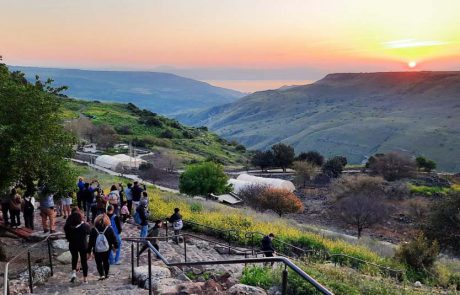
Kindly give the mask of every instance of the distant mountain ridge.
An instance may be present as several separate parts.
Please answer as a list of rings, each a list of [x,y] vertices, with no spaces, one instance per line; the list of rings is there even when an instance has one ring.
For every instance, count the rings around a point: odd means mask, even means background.
[[[386,73],[355,73],[331,74],[312,84],[282,89],[257,92],[242,98],[235,102],[186,115],[181,115],[178,119],[187,124],[205,125],[224,137],[238,140],[252,149],[263,149],[280,141],[292,144],[297,151],[317,150],[329,156],[340,154],[347,156],[352,163],[360,163],[375,152],[404,151],[414,155],[423,155],[437,161],[440,168],[450,171],[460,171],[460,72],[388,72]]]
[[[245,95],[237,91],[213,86],[207,83],[167,73],[155,72],[120,71],[103,71],[31,67],[9,66],[10,70],[18,70],[24,72],[29,80],[34,80],[37,74],[42,79],[52,78],[56,85],[64,85],[69,86],[69,90],[64,93],[69,96],[83,99],[115,102],[132,103],[159,113],[168,115],[179,112],[219,105],[232,102]]]

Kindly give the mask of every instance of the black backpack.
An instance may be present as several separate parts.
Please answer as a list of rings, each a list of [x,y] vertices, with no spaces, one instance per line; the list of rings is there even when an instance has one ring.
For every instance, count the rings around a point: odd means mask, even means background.
[[[27,200],[28,199],[25,199],[24,206],[24,212],[25,214],[29,214],[33,213],[35,208],[34,207],[34,206],[31,201],[31,199]]]

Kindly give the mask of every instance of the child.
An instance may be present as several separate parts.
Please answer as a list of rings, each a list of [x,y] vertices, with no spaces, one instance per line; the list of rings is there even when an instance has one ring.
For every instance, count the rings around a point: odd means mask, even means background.
[[[127,202],[125,200],[122,204],[121,212],[122,222],[125,223],[126,223],[127,219],[131,218],[130,217],[130,213],[129,210],[127,206]]]

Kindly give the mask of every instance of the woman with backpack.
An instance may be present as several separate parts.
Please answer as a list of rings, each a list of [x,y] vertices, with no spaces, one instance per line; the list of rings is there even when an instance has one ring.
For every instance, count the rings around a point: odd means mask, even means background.
[[[110,264],[120,265],[121,243],[121,236],[122,228],[121,224],[120,219],[114,212],[114,209],[112,205],[109,205],[107,209],[107,214],[110,220],[112,229],[113,229],[118,241],[118,247],[116,253],[112,252],[109,253],[109,260]]]
[[[27,228],[34,230],[34,220],[35,202],[35,198],[31,195],[29,196],[25,196],[24,199],[22,211],[23,211],[23,216],[26,229]]]
[[[9,206],[11,222],[11,227],[16,228],[20,227],[21,222],[20,221],[20,214],[22,207],[22,200],[21,195],[17,192],[15,188],[14,187],[11,191],[11,197]]]
[[[113,185],[112,184],[110,193],[108,195],[108,203],[114,207],[114,213],[117,214],[118,214],[118,209],[120,201],[120,195],[116,185]]]
[[[72,213],[69,216],[64,227],[64,230],[66,238],[69,243],[69,250],[71,254],[72,258],[72,271],[71,280],[72,284],[76,278],[76,274],[78,259],[80,255],[81,266],[83,271],[83,283],[87,284],[88,266],[87,262],[88,256],[88,241],[87,237],[90,232],[90,226],[84,222],[84,216],[77,210]]]
[[[98,280],[103,280],[108,278],[110,266],[109,261],[109,252],[112,251],[116,252],[116,251],[119,246],[117,238],[114,231],[111,226],[110,218],[105,214],[101,214],[96,217],[95,221],[95,225],[90,234],[89,243],[87,252],[89,256],[93,251],[94,255],[98,272],[100,276]]]

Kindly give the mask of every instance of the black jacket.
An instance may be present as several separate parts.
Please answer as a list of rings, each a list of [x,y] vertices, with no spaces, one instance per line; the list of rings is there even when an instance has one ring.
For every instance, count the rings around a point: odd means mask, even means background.
[[[174,215],[173,213],[169,219],[170,224],[171,223],[176,222],[182,219],[182,218],[181,214],[177,213],[174,213]]]
[[[87,253],[91,253],[95,246],[96,241],[98,234],[98,230],[101,234],[103,232],[105,228],[98,225],[97,224],[97,232],[95,228],[91,229],[90,235]],[[115,249],[119,247],[118,242],[118,241],[113,230],[109,225],[106,231],[105,230],[105,235],[109,244],[110,249],[109,250],[109,251],[115,248]]]
[[[122,230],[122,226],[119,218],[116,214],[114,218],[114,219],[116,227],[117,227],[118,233],[119,234],[121,234]],[[115,214],[107,214],[110,219],[112,219],[112,216]]]
[[[148,225],[148,219],[146,210],[145,206],[141,205],[139,205],[136,210],[138,213],[141,220],[141,224],[139,225],[143,226]]]
[[[275,252],[276,250],[273,246],[272,241],[269,236],[265,236],[262,240],[262,251],[271,252]]]
[[[70,224],[66,223],[64,227],[64,230],[66,238],[69,243],[69,250],[82,250],[86,251],[88,247],[88,236],[90,233],[90,229],[89,225],[85,223],[81,223],[80,225],[76,226],[71,226]]]
[[[136,202],[140,201],[142,193],[144,190],[139,186],[133,186],[132,191],[131,189],[132,193],[132,200]]]
[[[94,198],[94,192],[89,190],[85,188],[82,193],[82,199],[86,201],[86,202],[91,204],[92,202],[93,204]]]

